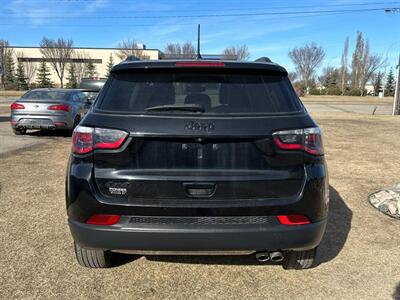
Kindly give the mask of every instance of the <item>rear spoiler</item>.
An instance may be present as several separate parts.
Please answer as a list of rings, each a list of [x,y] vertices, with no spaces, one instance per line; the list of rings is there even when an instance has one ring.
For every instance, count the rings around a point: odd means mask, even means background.
[[[261,62],[268,63],[272,63],[271,59],[267,57],[261,57],[257,59],[256,58],[255,62]]]

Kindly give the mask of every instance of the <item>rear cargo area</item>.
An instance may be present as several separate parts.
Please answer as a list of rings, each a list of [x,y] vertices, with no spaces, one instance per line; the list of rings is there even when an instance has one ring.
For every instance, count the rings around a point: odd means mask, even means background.
[[[141,138],[134,138],[129,141],[129,146],[123,151],[119,153],[96,153],[94,173],[97,186],[103,197],[111,197],[124,198],[129,203],[133,203],[138,200],[189,199],[226,200],[280,198],[292,197],[300,193],[305,180],[305,175],[302,161],[282,163],[278,158],[264,153],[257,140],[249,139],[226,140],[222,139],[205,139],[200,143],[188,138],[179,139]],[[114,189],[126,189],[126,192],[113,194]],[[264,138],[262,143],[269,145],[271,141]]]

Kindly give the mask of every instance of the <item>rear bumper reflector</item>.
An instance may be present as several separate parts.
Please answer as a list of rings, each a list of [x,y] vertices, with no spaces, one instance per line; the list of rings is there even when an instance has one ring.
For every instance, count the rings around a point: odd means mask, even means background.
[[[310,221],[306,216],[302,215],[280,215],[278,216],[277,217],[278,221],[283,225],[301,225],[310,224]]]
[[[96,225],[103,225],[107,226],[116,224],[120,220],[120,216],[118,215],[106,215],[98,214],[90,217],[86,222],[87,224]]]

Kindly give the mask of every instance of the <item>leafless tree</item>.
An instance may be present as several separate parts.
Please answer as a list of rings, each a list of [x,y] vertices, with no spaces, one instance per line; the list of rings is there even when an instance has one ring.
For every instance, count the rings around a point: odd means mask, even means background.
[[[87,64],[86,65],[85,60],[90,58],[90,55],[86,52],[82,50],[83,51],[75,51],[74,56],[75,60],[76,58],[75,66],[77,81],[79,83],[83,77],[84,77],[87,72],[86,68]]]
[[[182,54],[182,49],[180,43],[168,43],[165,48],[164,53],[168,55],[177,55]]]
[[[196,51],[195,47],[191,42],[187,41],[184,44],[183,42],[182,49],[182,54],[187,55],[192,55],[196,53]]]
[[[378,55],[374,54],[370,54],[369,49],[369,42],[367,39],[364,46],[364,53],[362,61],[360,76],[360,84],[361,96],[363,96],[365,87],[374,72],[375,72],[382,66],[383,62],[382,57]]]
[[[0,40],[0,65],[2,68],[5,60],[6,54],[9,46],[9,42],[6,40]]]
[[[66,40],[62,38],[58,38],[57,40],[51,39],[44,37],[40,43],[40,51],[45,59],[45,60],[49,62],[52,67],[55,71],[60,80],[60,86],[63,87],[64,72],[67,65],[71,60],[74,51],[72,47],[74,42],[71,40]]]
[[[304,83],[306,90],[310,87],[310,84],[317,68],[321,63],[325,56],[325,52],[323,48],[315,43],[313,42],[302,47],[292,49],[288,54],[294,65],[299,76],[300,76]]]
[[[356,45],[355,50],[352,56],[351,77],[351,84],[352,88],[360,88],[360,77],[362,70],[362,63],[364,55],[364,40],[361,32],[357,32]]]
[[[368,39],[364,40],[361,32],[357,32],[356,47],[352,57],[352,69],[351,82],[353,88],[360,89],[361,95],[363,95],[365,87],[368,81],[371,77],[373,73],[377,71],[382,65],[384,61],[383,61],[381,56],[374,54],[370,54],[370,48]]]
[[[165,48],[164,53],[164,57],[169,58],[167,57],[176,56],[180,56],[186,58],[193,58],[196,52],[196,50],[194,46],[191,42],[187,41],[181,45],[180,43],[168,43]]]
[[[1,83],[3,86],[4,88],[4,67],[6,58],[12,50],[9,47],[9,42],[6,40],[0,40],[0,66],[3,71],[3,72],[0,79]]]
[[[128,56],[132,56],[136,57],[140,59],[143,58],[143,49],[140,48],[138,43],[133,39],[127,39],[129,40],[124,40],[119,43],[118,45],[119,51],[118,49],[117,55],[121,60],[125,60]]]
[[[296,72],[289,72],[288,76],[290,81],[293,83],[296,81],[297,77],[298,77]]]
[[[233,46],[225,48],[222,53],[225,59],[242,60],[248,60],[250,57],[250,53],[247,45],[240,45],[236,46]]]
[[[345,41],[344,46],[343,52],[341,58],[340,78],[341,91],[342,95],[344,95],[346,82],[347,82],[348,74],[348,53],[349,41],[349,37],[346,37]]]
[[[18,51],[17,54],[17,58],[18,60],[22,60],[23,68],[24,66],[24,71],[26,78],[26,82],[28,85],[29,86],[33,81],[37,68],[37,64],[34,62],[25,60],[25,55],[23,51]]]

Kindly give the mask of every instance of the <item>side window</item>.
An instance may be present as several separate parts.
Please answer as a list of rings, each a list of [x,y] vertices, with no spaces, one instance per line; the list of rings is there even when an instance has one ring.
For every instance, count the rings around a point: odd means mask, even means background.
[[[82,103],[86,103],[87,101],[87,95],[81,92],[77,95],[79,95],[80,100]]]
[[[77,93],[74,93],[72,96],[72,101],[75,102],[80,102],[80,99]]]

